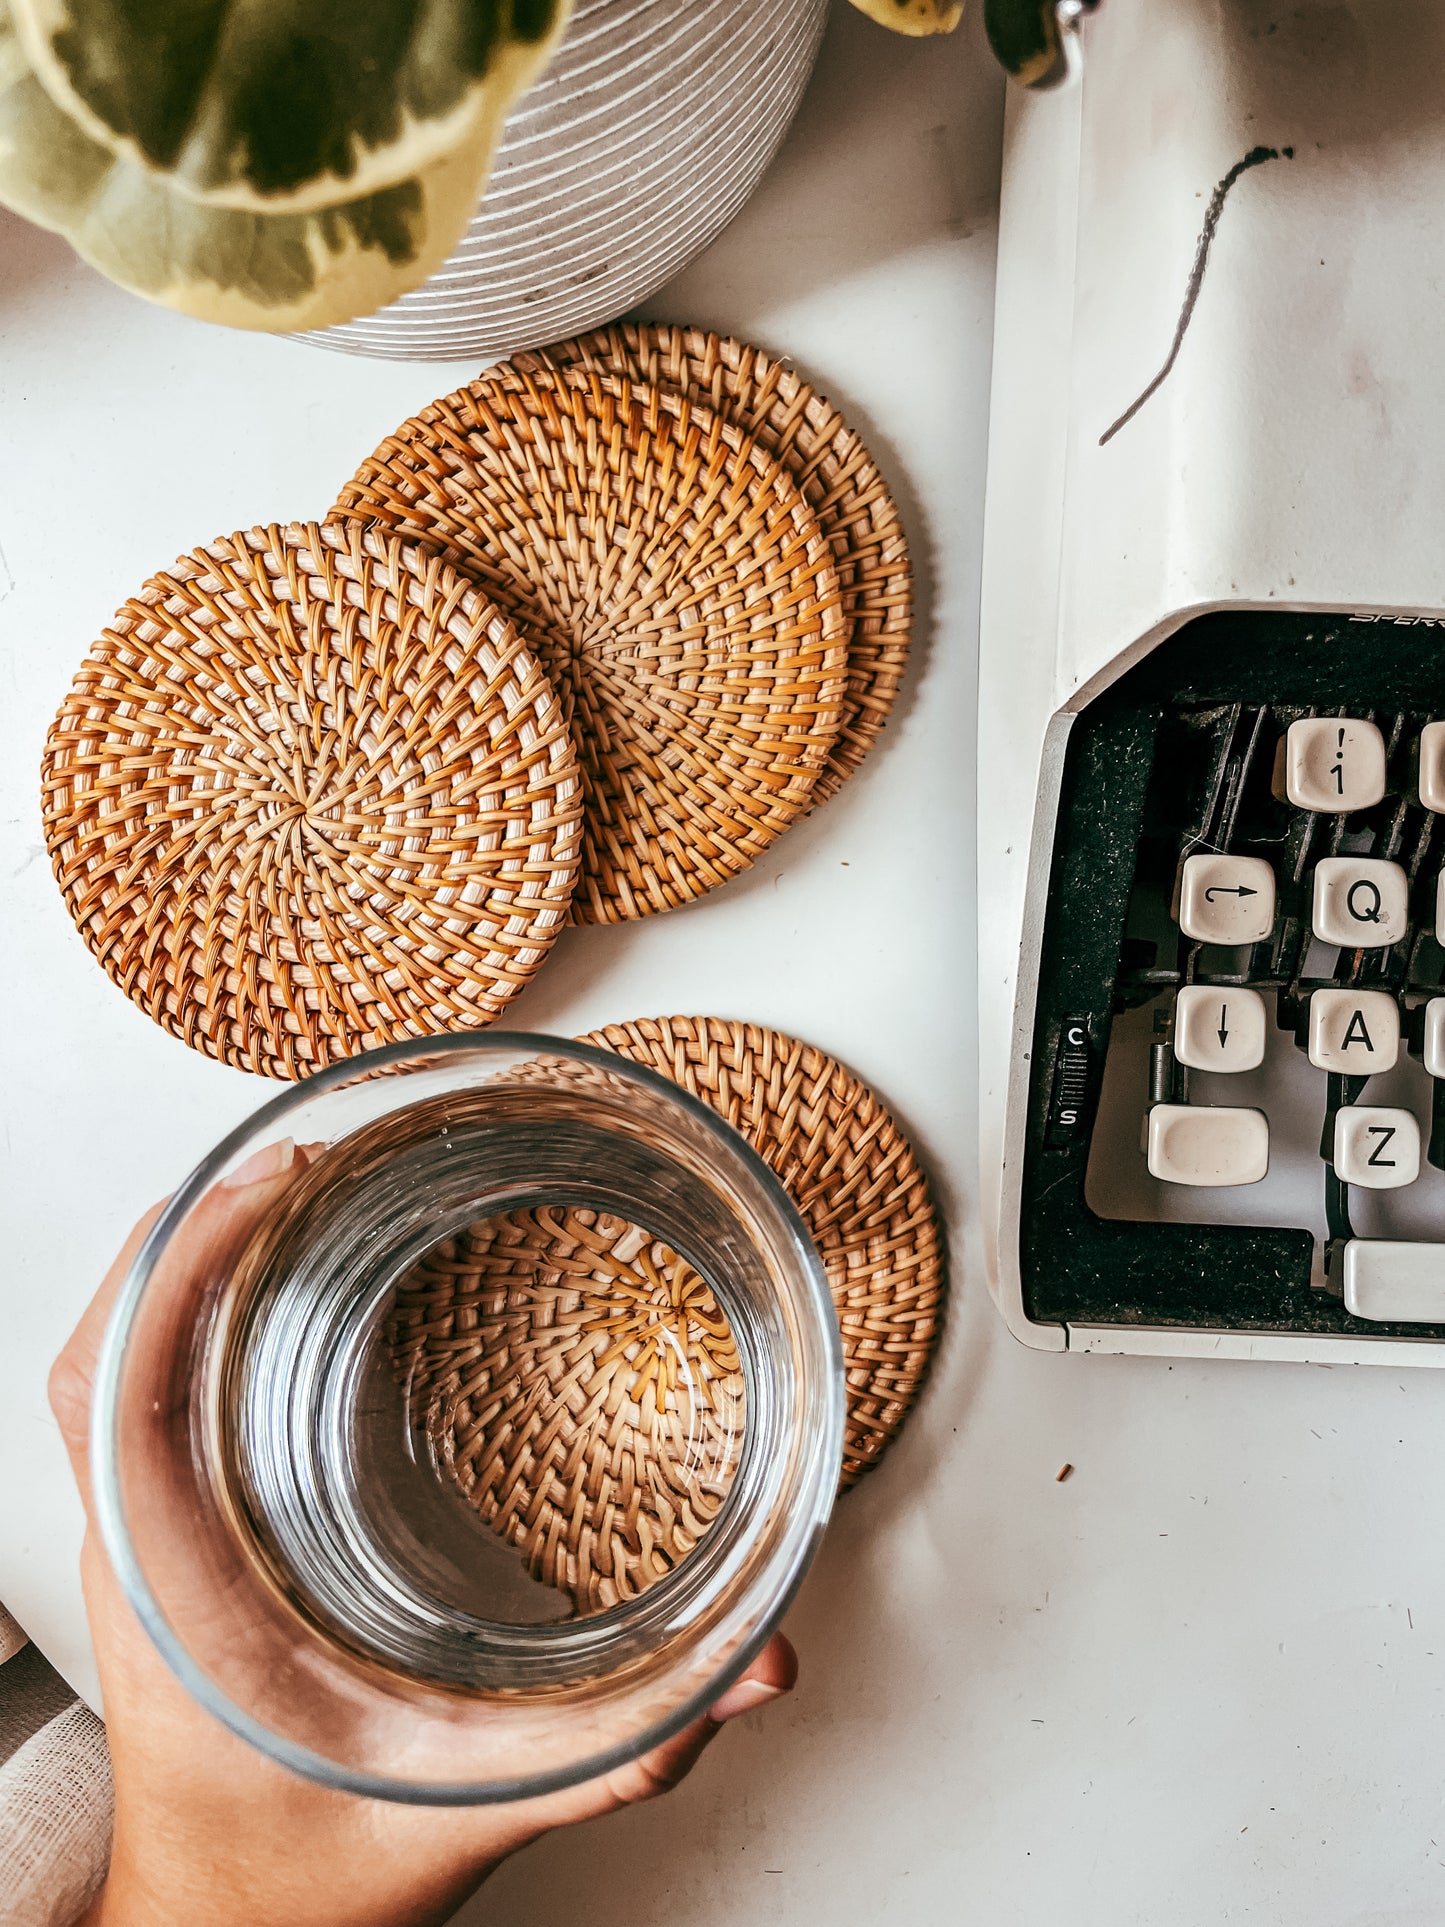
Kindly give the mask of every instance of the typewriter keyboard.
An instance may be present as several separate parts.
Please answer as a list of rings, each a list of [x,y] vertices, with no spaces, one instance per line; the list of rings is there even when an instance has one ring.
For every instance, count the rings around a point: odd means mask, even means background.
[[[1268,615],[1201,618],[1080,715],[1067,750],[1041,960],[1022,1213],[1025,1300],[1034,1317],[1445,1336],[1445,635],[1433,627]]]

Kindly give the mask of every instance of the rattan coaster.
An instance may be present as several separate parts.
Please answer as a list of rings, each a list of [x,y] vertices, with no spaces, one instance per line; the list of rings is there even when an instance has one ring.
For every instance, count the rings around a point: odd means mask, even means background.
[[[532,1572],[569,1592],[580,1609],[597,1610],[643,1588],[694,1545],[720,1505],[735,1463],[744,1411],[736,1350],[714,1299],[686,1262],[630,1225],[584,1212],[526,1212],[491,1219],[428,1253],[399,1291],[391,1341],[398,1374],[409,1382],[412,1417],[487,1521],[526,1553]],[[848,1388],[843,1489],[877,1461],[898,1430],[926,1372],[941,1321],[942,1243],[925,1176],[898,1126],[875,1095],[837,1061],[785,1034],[718,1018],[670,1018],[609,1027],[582,1039],[668,1075],[739,1128],[787,1187],[820,1250],[840,1321]]]
[[[505,366],[426,409],[380,446],[341,493],[335,514],[369,521],[438,547],[528,632],[562,696],[583,764],[586,801],[583,872],[573,910],[578,920],[617,921],[682,904],[747,868],[806,805],[837,736],[846,688],[845,626],[831,548],[782,462],[724,417],[648,388],[540,368],[527,375]]]
[[[858,766],[887,720],[905,669],[911,629],[911,578],[907,546],[895,504],[867,449],[833,406],[791,371],[753,346],[697,329],[628,322],[513,358],[519,369],[552,366],[593,370],[680,393],[721,413],[786,463],[831,545],[848,627],[848,684],[839,733],[810,799],[810,809],[830,797]]]
[[[532,1575],[569,1593],[578,1612],[596,1612],[641,1592],[685,1557],[707,1529],[729,1486],[743,1438],[744,1387],[732,1333],[704,1282],[674,1253],[633,1226],[587,1212],[537,1210],[487,1220],[427,1253],[398,1290],[390,1342],[414,1421],[430,1438],[432,1449],[488,1523],[525,1553]]]
[[[86,660],[51,729],[43,763],[43,818],[52,864],[77,927],[113,980],[172,1034],[233,1066],[289,1079],[379,1043],[491,1022],[534,972],[565,920],[580,855],[581,780],[557,697],[511,622],[438,558],[377,532],[313,524],[242,531],[183,557],[125,604]]]

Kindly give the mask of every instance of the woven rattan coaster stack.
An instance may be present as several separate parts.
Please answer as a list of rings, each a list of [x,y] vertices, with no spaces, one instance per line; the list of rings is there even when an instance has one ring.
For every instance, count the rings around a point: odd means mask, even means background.
[[[535,971],[566,919],[580,855],[581,788],[576,759],[555,694],[512,622],[437,556],[358,526],[307,525],[250,529],[184,556],[126,603],[86,660],[50,731],[43,766],[44,832],[57,877],[76,926],[112,978],[162,1025],[189,1044],[242,1069],[290,1078],[382,1042],[490,1023]]]
[[[392,1339],[399,1372],[410,1384],[412,1416],[483,1517],[527,1554],[533,1572],[570,1592],[580,1609],[596,1610],[648,1584],[694,1544],[727,1490],[743,1414],[736,1353],[712,1295],[681,1258],[631,1226],[583,1212],[524,1212],[490,1220],[429,1254],[400,1289]],[[930,1361],[940,1321],[943,1249],[925,1177],[909,1144],[879,1099],[839,1062],[782,1033],[714,1018],[671,1018],[610,1027],[585,1039],[666,1074],[725,1117],[749,1140],[790,1191],[822,1256],[842,1330],[847,1391],[844,1487],[877,1461],[902,1423]]]
[[[826,400],[761,350],[698,330],[632,323],[519,356],[418,415],[378,448],[343,491],[334,513],[371,519],[441,549],[535,637],[545,666],[558,683],[584,766],[588,832],[575,917],[609,922],[679,905],[746,868],[789,823],[832,794],[861,761],[891,711],[905,665],[912,611],[908,554],[894,502],[861,441]],[[777,556],[802,529],[811,531],[801,574],[794,540],[787,573],[799,610],[819,606],[827,661],[775,656],[777,597],[763,637],[737,589],[778,577]],[[782,488],[797,492],[780,539],[773,500]],[[838,606],[820,565],[830,561]]]
[[[583,870],[573,916],[610,922],[677,906],[745,869],[805,807],[838,733],[846,690],[844,622],[831,548],[787,469],[754,439],[717,414],[644,385],[505,366],[423,411],[380,446],[343,492],[334,512],[430,544],[456,563],[530,635],[562,698],[583,765],[586,801]]]
[[[895,504],[868,450],[834,407],[783,364],[748,344],[697,329],[629,322],[514,358],[522,370],[549,366],[614,376],[705,405],[737,425],[787,466],[830,544],[842,596],[848,656],[847,689],[838,734],[810,798],[810,809],[830,797],[858,766],[886,721],[904,673],[911,627],[911,578],[907,547]]]

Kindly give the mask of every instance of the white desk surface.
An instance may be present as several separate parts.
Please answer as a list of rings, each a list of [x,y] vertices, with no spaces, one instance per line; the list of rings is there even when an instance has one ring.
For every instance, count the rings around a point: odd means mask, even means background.
[[[974,1245],[973,701],[1000,96],[974,21],[952,44],[895,41],[839,6],[811,95],[775,171],[731,230],[652,306],[790,352],[863,428],[905,506],[921,582],[915,668],[885,742],[848,789],[740,881],[686,911],[629,927],[573,933],[515,1011],[518,1024],[563,1032],[662,1010],[732,1013],[800,1032],[853,1064],[891,1099],[930,1160],[951,1224],[954,1293],[946,1344],[921,1408],[884,1467],[845,1501],[789,1625],[804,1666],[794,1700],[725,1734],[687,1786],[660,1805],[543,1842],[507,1866],[461,1916],[476,1927],[734,1927],[740,1922],[1058,1927],[1404,1927],[1445,1917],[1445,1537],[1437,1527],[1445,1435],[1445,1374],[1032,1355],[1008,1339],[986,1299]],[[315,514],[383,431],[469,370],[356,361],[169,318],[108,288],[51,240],[0,216],[0,628],[4,788],[4,1305],[0,1355],[0,1595],[67,1674],[87,1691],[93,1677],[75,1567],[81,1519],[44,1397],[45,1369],[128,1227],[267,1088],[172,1042],[113,989],[68,926],[40,842],[36,771],[45,726],[85,648],[125,593],[184,548],[236,525]]]

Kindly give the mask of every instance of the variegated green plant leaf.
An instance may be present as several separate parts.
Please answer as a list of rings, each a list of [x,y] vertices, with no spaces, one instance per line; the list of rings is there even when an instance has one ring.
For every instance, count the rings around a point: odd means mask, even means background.
[[[854,4],[871,19],[905,35],[922,36],[950,32],[958,25],[963,13],[963,0],[854,0]]]
[[[440,265],[464,229],[477,203],[490,153],[464,150],[391,187],[329,209],[305,213],[265,214],[202,205],[176,192],[168,182],[93,140],[53,102],[31,70],[7,11],[7,0],[0,0],[0,199],[23,215],[66,236],[80,254],[110,278],[152,300],[200,318],[239,327],[280,332],[324,326],[367,313],[417,285]]]
[[[562,30],[571,0],[11,0],[12,16],[32,68],[58,105],[103,147],[170,182],[174,190],[204,203],[270,212],[296,212],[355,200],[409,179],[462,147],[494,148],[510,105],[542,68]]]

